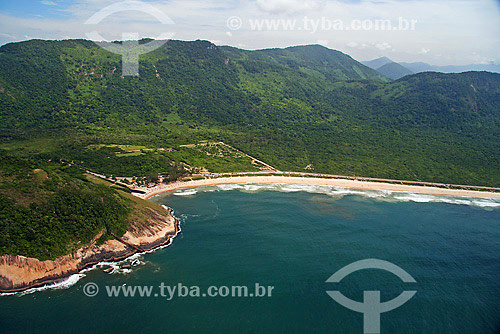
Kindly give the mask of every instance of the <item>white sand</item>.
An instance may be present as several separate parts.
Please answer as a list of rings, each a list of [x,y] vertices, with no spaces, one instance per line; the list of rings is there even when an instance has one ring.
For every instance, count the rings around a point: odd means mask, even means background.
[[[489,198],[500,199],[500,193],[441,188],[426,186],[419,186],[394,184],[379,182],[372,182],[342,179],[334,179],[278,176],[243,176],[239,177],[224,177],[166,184],[161,184],[157,186],[149,188],[145,187],[134,188],[145,192],[145,194],[134,194],[140,197],[146,199],[161,193],[174,190],[215,185],[228,184],[264,184],[275,183],[294,184],[335,186],[355,189],[374,190],[381,190],[405,192],[444,196],[468,197],[477,198]]]

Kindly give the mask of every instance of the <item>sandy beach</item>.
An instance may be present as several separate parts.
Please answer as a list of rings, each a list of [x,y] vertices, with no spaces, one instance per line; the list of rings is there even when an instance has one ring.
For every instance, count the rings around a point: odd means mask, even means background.
[[[500,193],[496,193],[483,191],[476,191],[460,189],[451,189],[425,186],[407,185],[378,182],[371,182],[354,180],[299,177],[275,176],[236,176],[234,177],[225,177],[172,183],[168,184],[161,184],[154,187],[138,187],[134,189],[144,191],[144,194],[134,193],[137,196],[146,199],[150,198],[161,193],[180,189],[227,184],[267,184],[272,183],[281,184],[319,185],[334,186],[354,189],[373,190],[382,190],[444,196],[464,197],[475,198],[487,198],[500,199]]]

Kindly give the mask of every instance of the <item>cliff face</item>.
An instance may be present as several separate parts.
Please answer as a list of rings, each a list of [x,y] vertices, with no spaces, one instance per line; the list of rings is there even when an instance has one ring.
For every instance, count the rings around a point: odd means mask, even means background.
[[[178,220],[172,216],[170,210],[167,215],[163,215],[149,208],[150,212],[148,222],[141,224],[131,224],[130,228],[122,237],[115,240],[109,240],[98,246],[94,242],[105,232],[102,231],[87,245],[79,249],[74,253],[60,257],[54,260],[40,261],[38,259],[19,256],[5,255],[0,257],[0,292],[15,292],[56,282],[75,274],[86,268],[103,261],[119,261],[138,252],[147,251],[169,243],[170,239],[178,233],[179,229]]]

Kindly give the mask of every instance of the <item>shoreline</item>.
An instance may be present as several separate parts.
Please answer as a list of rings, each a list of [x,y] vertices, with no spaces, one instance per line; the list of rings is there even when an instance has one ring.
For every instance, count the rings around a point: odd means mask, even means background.
[[[135,255],[147,253],[169,246],[173,239],[181,232],[180,222],[173,214],[173,209],[165,207],[167,215],[163,216],[156,212],[158,217],[166,218],[142,228],[143,230],[129,229],[123,237],[106,241],[102,246],[96,246],[94,241],[78,250],[74,253],[62,256],[54,260],[39,261],[38,259],[19,256],[6,255],[0,256],[0,294],[11,294],[58,284],[63,282],[72,276],[98,267],[100,263],[110,262],[115,263],[124,261]],[[171,225],[166,223],[171,219]]]
[[[307,185],[330,186],[353,189],[404,192],[440,196],[493,199],[500,199],[500,193],[493,192],[459,189],[453,189],[425,186],[398,184],[380,182],[364,181],[344,179],[337,179],[284,176],[236,176],[232,177],[226,177],[187,181],[182,181],[166,184],[162,184],[152,187],[135,187],[134,190],[138,190],[145,193],[132,193],[136,196],[144,199],[148,199],[161,193],[183,189],[209,186],[229,184],[292,184]]]
[[[173,209],[163,206],[166,211],[166,215],[151,209],[154,217],[147,226],[131,226],[124,236],[107,241],[98,247],[95,243],[100,234],[92,241],[72,254],[65,255],[53,260],[39,261],[38,259],[7,255],[0,256],[0,294],[11,294],[53,285],[64,282],[72,276],[98,267],[100,263],[111,262],[115,263],[124,261],[134,255],[147,253],[170,245],[172,241],[180,232],[180,222],[173,214]],[[471,198],[500,199],[500,193],[460,189],[451,189],[427,186],[423,186],[364,181],[335,178],[336,179],[284,176],[234,176],[186,181],[181,181],[149,187],[136,187],[132,189],[143,191],[144,193],[132,193],[137,197],[145,199],[167,192],[184,189],[220,185],[251,184],[288,184],[338,187],[351,189],[411,193],[439,196],[447,196]]]

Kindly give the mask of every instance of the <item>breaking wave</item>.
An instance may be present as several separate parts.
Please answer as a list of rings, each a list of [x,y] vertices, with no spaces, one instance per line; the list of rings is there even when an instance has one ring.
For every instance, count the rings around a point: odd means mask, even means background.
[[[227,184],[201,187],[194,189],[186,189],[174,191],[172,195],[181,196],[193,195],[199,192],[230,191],[236,190],[249,193],[254,193],[262,191],[299,192],[305,192],[319,194],[323,194],[337,198],[341,198],[345,196],[354,195],[361,196],[376,200],[391,202],[406,202],[429,203],[444,203],[460,205],[466,205],[489,209],[500,208],[500,200],[483,198],[458,197],[433,195],[383,190],[372,190],[354,189],[334,186],[320,185],[312,185],[290,184],[274,183],[276,184]]]
[[[0,296],[17,295],[21,296],[35,292],[53,289],[67,289],[76,284],[81,279],[85,277],[85,273],[98,268],[105,267],[109,267],[113,268],[109,274],[126,274],[131,273],[134,267],[145,264],[147,262],[142,261],[143,255],[148,254],[167,247],[170,246],[174,239],[181,231],[180,223],[178,233],[170,238],[169,242],[164,245],[160,246],[148,251],[136,253],[122,260],[114,262],[102,261],[79,272],[57,282],[41,286],[41,287],[32,288],[19,292],[0,293]],[[132,268],[121,268],[124,263],[130,264]],[[167,210],[170,209],[164,205],[161,205]],[[173,209],[171,213],[175,217]]]
[[[198,192],[197,191],[196,189],[186,189],[186,190],[172,193],[177,196],[185,196],[194,195]]]

